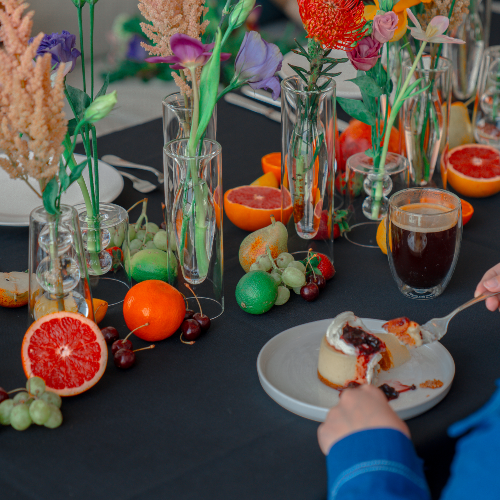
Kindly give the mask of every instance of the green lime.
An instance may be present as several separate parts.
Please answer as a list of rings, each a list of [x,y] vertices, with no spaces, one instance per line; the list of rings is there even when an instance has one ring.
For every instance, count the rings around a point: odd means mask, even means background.
[[[278,293],[278,286],[275,280],[266,272],[258,270],[249,272],[242,277],[237,285],[235,294],[238,305],[246,312],[253,314],[262,314],[270,310],[275,303]]]
[[[157,249],[144,249],[136,253],[130,260],[131,277],[138,282],[149,280],[159,280],[171,283],[177,278],[177,261],[173,252],[169,251],[168,253]]]

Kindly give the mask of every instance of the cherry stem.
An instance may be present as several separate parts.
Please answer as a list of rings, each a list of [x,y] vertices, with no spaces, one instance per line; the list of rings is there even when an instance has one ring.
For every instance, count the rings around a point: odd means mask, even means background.
[[[15,392],[26,391],[26,388],[18,388],[7,392],[7,394],[10,394]]]
[[[188,302],[186,296],[181,292],[180,292],[184,300],[186,305],[186,309],[188,309]]]
[[[316,276],[316,274],[312,266],[311,261],[316,255],[314,254],[312,254],[312,249],[309,249],[308,253],[308,257],[306,263],[306,272],[307,270],[307,266],[309,265],[314,276]]]
[[[197,303],[200,310],[200,314],[203,315],[203,314],[202,310],[201,305],[196,295],[192,289],[189,285],[190,284],[185,283],[185,286],[190,290],[194,297]]]
[[[192,345],[196,342],[194,341],[186,341],[182,338],[183,334],[184,333],[181,333],[180,338],[181,342],[188,345]]]
[[[134,350],[133,351],[134,353],[139,351],[151,349],[155,348],[155,345],[153,344],[147,347],[142,348]]]
[[[129,336],[133,334],[136,331],[141,328],[146,327],[144,326],[149,326],[149,323],[147,323],[145,324],[140,326],[131,331],[125,338],[124,340],[127,340]]]

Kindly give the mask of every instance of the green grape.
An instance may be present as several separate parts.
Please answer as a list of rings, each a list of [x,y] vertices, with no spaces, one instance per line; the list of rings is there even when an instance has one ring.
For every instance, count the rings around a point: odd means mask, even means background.
[[[147,249],[157,249],[157,248],[153,241],[151,241],[153,240],[149,241],[145,244],[144,248]]]
[[[142,240],[138,239],[136,239],[131,241],[129,247],[131,252],[133,250],[137,250],[141,249],[142,245]]]
[[[60,426],[63,420],[62,414],[59,408],[58,407],[51,404],[49,404],[50,411],[50,415],[48,419],[44,424],[45,427],[52,428],[56,428]]]
[[[293,261],[286,267],[293,267],[304,273],[306,272],[306,268],[302,262],[298,261]]]
[[[120,225],[116,227],[111,239],[111,245],[109,246],[116,246],[121,247],[123,243],[125,236],[125,229],[123,224],[120,224]]]
[[[16,404],[23,403],[27,402],[30,398],[29,394],[28,393],[23,391],[16,394],[13,399],[15,405]]]
[[[256,263],[260,265],[262,270],[266,272],[270,271],[273,267],[271,261],[267,255],[261,255],[256,259]]]
[[[12,427],[17,430],[21,431],[27,429],[31,425],[32,421],[29,413],[29,409],[28,405],[24,404],[19,404],[14,406],[11,412],[10,417],[10,422]]]
[[[142,229],[138,231],[137,232],[137,239],[141,241],[141,242],[144,241],[144,237],[145,238],[145,242],[150,241],[153,239],[153,234],[149,233],[151,232],[145,233],[147,232],[143,229]]]
[[[282,277],[283,283],[289,287],[294,288],[298,287],[302,287],[306,283],[305,274],[298,269],[294,267],[287,267],[283,272]]]
[[[145,228],[147,231],[147,232],[155,234],[159,231],[159,227],[156,223],[152,222],[148,222],[145,226]]]
[[[0,403],[0,424],[5,425],[10,425],[10,418],[11,412],[14,406],[14,402],[12,399],[8,399]]]
[[[300,295],[302,286],[298,287],[293,287],[293,291],[297,294]]]
[[[45,391],[41,398],[43,400],[47,403],[51,404],[61,409],[62,401],[61,397],[57,394],[53,392],[49,391]]]
[[[44,425],[49,418],[51,414],[51,410],[49,405],[41,399],[37,399],[30,405],[29,410],[29,414],[33,422],[38,425]]]
[[[276,270],[273,270],[270,274],[273,279],[275,280],[278,285],[281,284],[282,280],[282,277],[280,272]]]
[[[276,259],[276,263],[278,267],[283,269],[287,267],[290,263],[294,261],[294,257],[289,253],[285,252],[282,252]]]
[[[129,240],[130,242],[135,239],[136,239],[136,233],[135,229],[131,224],[129,227]]]
[[[164,251],[167,251],[167,234],[165,230],[160,229],[154,236],[153,241],[156,247],[157,248]]]
[[[275,305],[282,305],[286,303],[289,300],[290,296],[290,290],[286,287],[282,286],[278,286],[278,294],[277,298],[275,302]]]
[[[130,253],[130,258],[131,258],[137,253],[141,250],[137,249],[132,249],[134,250],[130,250],[129,255]]]
[[[258,262],[254,262],[250,267],[249,271],[265,271],[265,270]]]
[[[26,384],[26,388],[29,393],[35,396],[39,397],[45,392],[46,386],[44,380],[39,377],[32,377],[30,378],[29,378]]]

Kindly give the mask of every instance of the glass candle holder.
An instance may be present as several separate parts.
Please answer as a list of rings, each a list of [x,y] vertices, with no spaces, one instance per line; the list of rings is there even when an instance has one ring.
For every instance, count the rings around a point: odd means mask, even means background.
[[[83,242],[77,212],[73,207],[61,205],[61,214],[57,216],[48,214],[43,206],[35,208],[30,215],[29,244],[29,319],[30,323],[47,314],[60,311],[74,312],[93,318],[92,294],[90,289],[85,259]]]

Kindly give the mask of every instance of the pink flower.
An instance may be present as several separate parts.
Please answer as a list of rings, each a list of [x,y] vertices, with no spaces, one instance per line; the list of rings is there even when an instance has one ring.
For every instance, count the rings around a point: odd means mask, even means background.
[[[204,44],[200,41],[187,35],[176,33],[170,39],[170,45],[173,55],[165,57],[151,57],[146,59],[147,62],[156,63],[166,63],[171,65],[171,69],[177,70],[187,68],[191,70],[206,63],[212,54],[211,51],[213,44]],[[228,60],[231,54],[225,53],[221,53],[221,61]]]
[[[390,41],[393,37],[394,33],[398,26],[398,17],[396,13],[392,11],[390,11],[383,14],[379,14],[374,17],[373,22],[373,26],[372,37],[376,40],[382,44]]]
[[[443,34],[447,29],[449,25],[449,21],[448,17],[442,16],[435,16],[429,23],[425,32],[423,30],[420,24],[409,8],[406,12],[416,27],[410,27],[411,35],[416,39],[432,43],[451,43],[464,44],[464,40],[457,39],[443,35]]]
[[[361,40],[354,49],[345,52],[355,68],[362,71],[367,71],[374,67],[377,61],[381,56],[379,53],[381,46],[380,42],[370,37],[366,37]]]

